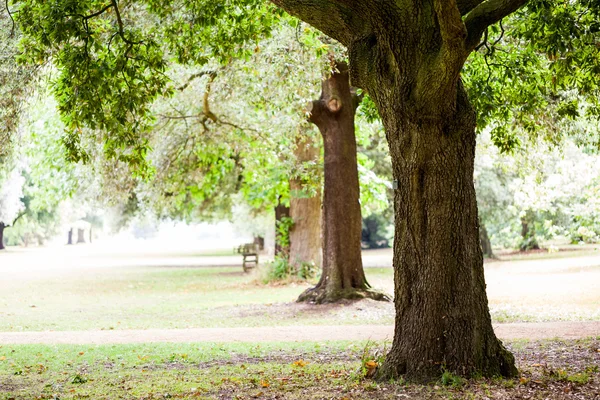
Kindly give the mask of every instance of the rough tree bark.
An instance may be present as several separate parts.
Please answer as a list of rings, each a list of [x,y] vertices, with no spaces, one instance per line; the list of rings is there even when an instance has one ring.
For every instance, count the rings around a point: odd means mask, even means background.
[[[5,224],[1,222],[0,223],[0,250],[4,250],[5,249],[3,237],[5,226]]]
[[[444,369],[465,376],[480,374],[484,376],[514,376],[518,373],[512,356],[494,335],[486,296],[473,176],[475,145],[475,116],[460,79],[460,72],[468,56],[478,45],[487,27],[518,9],[527,0],[369,0],[352,2],[340,0],[271,0],[277,4],[340,42],[348,48],[352,84],[366,90],[377,106],[385,128],[393,165],[393,174],[399,185],[395,193],[395,232],[394,254],[396,323],[393,345],[378,376],[384,378],[402,375],[411,380],[426,381],[436,380]]]
[[[312,263],[318,267],[321,266],[322,249],[321,240],[321,191],[319,190],[310,196],[307,194],[306,185],[300,178],[295,178],[290,180],[290,188],[292,195],[290,201],[290,216],[295,223],[290,231],[290,248],[289,261],[292,266],[297,268],[303,263]],[[317,163],[320,155],[320,147],[315,145],[314,140],[308,135],[303,135],[301,140],[296,141],[295,155],[297,162],[302,163],[313,161]]]
[[[323,266],[321,278],[318,284],[302,293],[297,301],[308,301],[318,303],[336,302],[342,299],[355,299],[368,297],[378,300],[388,299],[384,294],[371,290],[364,273],[361,252],[361,234],[362,224],[361,217],[354,120],[355,113],[358,103],[356,95],[351,92],[347,64],[338,63],[336,72],[328,79],[323,81],[321,98],[313,102],[310,119],[319,129],[323,137],[324,145],[324,185],[323,208]]]

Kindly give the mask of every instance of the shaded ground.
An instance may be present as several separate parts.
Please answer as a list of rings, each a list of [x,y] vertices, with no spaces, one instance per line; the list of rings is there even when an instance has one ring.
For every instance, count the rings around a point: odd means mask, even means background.
[[[194,398],[215,399],[388,399],[497,399],[600,400],[600,339],[570,341],[514,342],[507,344],[515,356],[521,375],[518,379],[475,379],[467,381],[447,373],[437,382],[427,385],[408,384],[402,381],[390,382],[375,382],[365,378],[365,361],[378,359],[386,350],[381,346],[326,345],[312,349],[300,349],[257,351],[254,355],[251,348],[232,355],[233,348],[222,349],[227,356],[221,357],[218,349],[162,348],[155,352],[148,348],[131,347],[112,349],[100,347],[96,353],[92,348],[63,348],[53,349],[18,347],[0,350],[4,358],[0,363],[0,398],[13,399],[90,399],[105,398],[138,399]]]

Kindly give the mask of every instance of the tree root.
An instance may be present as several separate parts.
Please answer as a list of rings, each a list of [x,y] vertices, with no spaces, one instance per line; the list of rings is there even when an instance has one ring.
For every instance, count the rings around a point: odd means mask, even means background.
[[[373,378],[378,381],[388,381],[391,379],[397,379],[401,377],[406,381],[422,384],[437,382],[444,373],[449,372],[457,376],[468,379],[476,377],[482,377],[491,378],[501,376],[505,378],[513,378],[518,376],[519,372],[515,365],[515,360],[513,354],[504,347],[501,342],[498,342],[498,349],[494,354],[485,359],[479,360],[479,362],[473,362],[473,360],[463,360],[463,365],[477,365],[467,370],[460,368],[460,366],[438,365],[418,365],[412,360],[393,354],[393,350],[388,354],[384,363],[379,367]]]
[[[391,301],[391,298],[385,293],[369,289],[355,289],[357,288],[347,289],[329,290],[325,287],[316,286],[308,289],[298,297],[297,302],[305,302],[317,304],[335,303],[345,300],[358,300],[368,298],[378,301]]]

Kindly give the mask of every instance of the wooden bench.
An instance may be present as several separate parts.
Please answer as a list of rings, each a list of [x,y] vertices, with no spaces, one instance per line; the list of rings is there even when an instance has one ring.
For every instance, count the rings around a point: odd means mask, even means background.
[[[234,250],[243,256],[243,268],[244,272],[247,272],[258,265],[259,259],[258,250],[258,246],[254,243],[247,243],[241,245]]]

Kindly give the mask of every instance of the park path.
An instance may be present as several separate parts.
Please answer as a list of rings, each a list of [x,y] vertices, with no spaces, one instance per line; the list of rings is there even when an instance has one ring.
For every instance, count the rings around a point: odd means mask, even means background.
[[[173,329],[122,330],[78,331],[14,332],[0,332],[0,345],[19,344],[116,344],[165,342],[172,343],[201,342],[288,342],[338,340],[392,340],[394,326],[368,325],[354,325],[316,326],[289,326],[238,328],[207,328]],[[600,336],[600,321],[590,321],[588,322],[556,322],[495,324],[494,329],[499,338],[507,340],[523,339],[538,340],[559,338],[564,339],[575,339]]]

